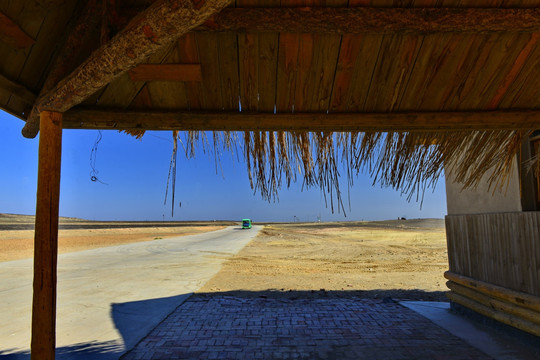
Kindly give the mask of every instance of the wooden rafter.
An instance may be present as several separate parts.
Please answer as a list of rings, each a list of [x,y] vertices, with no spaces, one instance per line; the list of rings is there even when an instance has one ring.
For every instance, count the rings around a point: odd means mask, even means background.
[[[195,31],[271,32],[300,33],[352,34],[371,33],[383,34],[388,33],[436,33],[445,32],[468,33],[499,32],[540,32],[540,9],[466,8],[335,8],[328,7],[322,8],[285,8],[228,8],[215,15],[201,26],[197,27]]]
[[[65,0],[34,0],[36,4],[37,4],[42,8],[49,11],[55,8],[64,4],[65,2]]]
[[[33,104],[37,97],[34,93],[29,90],[24,86],[13,81],[0,74],[0,89],[6,90],[8,92],[12,95],[29,104]]]
[[[12,20],[4,14],[0,12],[0,41],[1,41],[14,48],[26,48],[32,46],[36,41],[27,34]]]
[[[52,88],[76,66],[76,61],[80,55],[80,51],[84,48],[83,44],[88,41],[92,34],[92,31],[100,24],[101,18],[101,0],[89,0],[82,11],[79,17],[74,21],[72,29],[63,46],[58,54],[51,70],[47,76],[38,97],[41,98],[47,94]],[[23,136],[32,138],[36,136],[39,129],[40,116],[37,107],[37,103],[32,102],[34,105],[27,119],[27,123],[22,131]]]
[[[201,24],[211,16],[227,6],[230,0],[157,0],[146,10],[130,21],[128,25],[107,43],[97,50],[83,63],[53,89],[38,99],[37,110],[44,110],[64,112],[83,101],[95,92],[135,66],[145,61],[147,57],[174,41],[195,27]],[[40,119],[34,118],[28,121],[25,127],[28,131],[22,132],[25,137],[34,137],[37,133],[36,122]]]
[[[334,113],[329,114],[307,113],[282,113],[278,114],[264,113],[226,112],[148,112],[74,109],[64,113],[64,129],[106,129],[129,130],[176,130],[185,131],[189,130],[212,131],[378,131],[438,131],[471,130],[530,129],[540,128],[540,111],[503,111],[467,112],[386,113]]]
[[[118,2],[115,0],[101,0],[102,4],[102,14],[101,35],[100,37],[101,41],[101,45],[107,42],[119,31],[121,21],[118,12]]]
[[[129,71],[129,74],[132,81],[202,81],[202,73],[200,64],[141,64]]]

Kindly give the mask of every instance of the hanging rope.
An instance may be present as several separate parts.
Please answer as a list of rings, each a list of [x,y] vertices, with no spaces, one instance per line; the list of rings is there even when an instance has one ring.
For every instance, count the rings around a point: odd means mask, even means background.
[[[167,198],[168,194],[169,184],[171,184],[172,195],[171,212],[171,217],[175,216],[174,215],[175,194],[176,172],[177,153],[178,147],[178,131],[173,131],[172,136],[173,134],[173,149],[170,163],[165,195],[164,204],[166,206]],[[180,205],[181,207],[181,202]]]
[[[101,181],[97,176],[99,172],[96,168],[96,164],[97,156],[98,145],[102,139],[102,132],[98,130],[98,134],[91,150],[90,159],[90,165],[91,169],[90,176],[90,180],[93,182],[98,182],[105,185],[109,185],[106,183]]]

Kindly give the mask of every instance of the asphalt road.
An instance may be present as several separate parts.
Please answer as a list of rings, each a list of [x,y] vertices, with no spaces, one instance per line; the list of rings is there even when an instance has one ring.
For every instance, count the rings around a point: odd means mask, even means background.
[[[229,227],[223,230],[202,234],[103,248],[60,255],[58,261],[57,336],[57,359],[116,359],[133,346],[187,298],[190,294],[198,289],[218,272],[223,262],[243,248],[263,227],[255,226],[250,230],[241,230],[237,227]],[[0,359],[29,359],[32,287],[32,259],[0,263]]]

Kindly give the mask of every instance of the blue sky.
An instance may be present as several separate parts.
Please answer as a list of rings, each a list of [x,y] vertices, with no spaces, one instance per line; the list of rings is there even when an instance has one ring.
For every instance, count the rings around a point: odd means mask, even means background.
[[[319,215],[322,221],[373,220],[394,219],[398,217],[416,218],[443,217],[446,213],[446,203],[444,179],[440,179],[435,191],[427,190],[422,207],[415,201],[407,202],[406,197],[392,189],[381,189],[379,185],[372,186],[372,180],[366,176],[357,177],[351,190],[351,209],[346,205],[347,217],[327,207],[319,188],[302,189],[300,183],[285,187],[279,192],[279,202],[268,203],[250,188],[246,167],[240,154],[240,160],[228,152],[221,155],[221,169],[216,170],[213,154],[205,154],[199,148],[195,159],[186,159],[182,150],[178,153],[176,196],[174,218],[171,218],[170,195],[166,205],[163,204],[172,148],[171,132],[149,132],[140,140],[116,131],[103,131],[95,162],[98,177],[103,183],[91,181],[90,154],[99,132],[87,130],[65,130],[63,134],[60,215],[96,220],[199,220],[227,219],[236,220],[246,217],[259,221],[293,221],[295,216],[302,221],[315,221]],[[0,213],[34,214],[37,174],[38,139],[24,139],[21,132],[24,122],[0,110]]]

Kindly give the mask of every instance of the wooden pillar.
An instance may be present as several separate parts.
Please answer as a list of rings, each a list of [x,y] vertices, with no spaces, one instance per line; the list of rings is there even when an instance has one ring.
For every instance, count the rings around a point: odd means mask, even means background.
[[[43,111],[40,115],[40,130],[38,172],[37,201],[35,223],[33,299],[32,322],[31,359],[52,360],[55,356],[56,293],[57,281],[57,257],[59,204],[62,132],[62,113]]]

